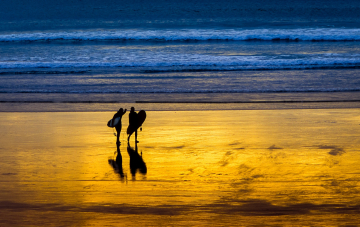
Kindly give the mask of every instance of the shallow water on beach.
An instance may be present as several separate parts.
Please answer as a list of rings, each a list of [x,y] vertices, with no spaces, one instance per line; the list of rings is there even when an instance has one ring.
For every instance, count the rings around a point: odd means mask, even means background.
[[[113,112],[58,113],[0,113],[0,182],[0,208],[2,212],[0,219],[1,226],[78,226],[157,225],[192,225],[207,226],[239,225],[357,225],[360,204],[359,172],[360,154],[360,113],[359,109],[287,110],[208,111],[149,111],[142,130],[138,136],[140,142],[136,153],[133,137],[128,149],[125,135],[121,134],[120,157],[117,152],[113,130],[105,125],[112,116]],[[123,120],[123,129],[127,127],[127,113]]]

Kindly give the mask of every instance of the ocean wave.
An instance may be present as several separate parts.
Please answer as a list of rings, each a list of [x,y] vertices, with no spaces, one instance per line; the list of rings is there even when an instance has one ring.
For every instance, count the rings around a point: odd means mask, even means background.
[[[257,40],[272,41],[276,40],[299,41],[360,41],[360,29],[340,28],[309,28],[287,29],[279,29],[263,28],[261,29],[175,29],[153,30],[107,30],[85,31],[41,32],[16,33],[0,35],[0,42],[16,42],[39,41],[54,41],[58,40],[81,41],[108,41],[112,40],[119,41],[129,40],[150,41],[209,41],[213,40],[234,41],[246,41]]]
[[[18,68],[20,73],[27,69],[30,73],[40,71],[35,69],[41,69],[41,73],[46,73],[46,69],[49,69],[49,74],[54,73],[54,68],[66,73],[66,69],[71,72],[82,72],[85,70],[73,70],[76,68],[82,69],[93,68],[131,68],[146,72],[165,72],[200,71],[230,71],[253,70],[281,70],[304,69],[331,69],[354,68],[360,67],[360,54],[318,54],[302,56],[303,55],[290,56],[286,55],[272,56],[217,56],[193,54],[184,54],[166,55],[157,55],[152,60],[153,54],[143,58],[143,61],[136,61],[131,58],[120,61],[104,62],[101,58],[94,61],[80,62],[81,58],[77,62],[75,58],[72,62],[66,61],[38,62],[18,61],[6,62],[0,62],[0,69],[5,70],[12,70],[14,74]]]
[[[56,94],[225,94],[248,93],[316,93],[323,92],[321,93],[332,92],[360,92],[360,88],[297,88],[275,89],[165,89],[167,90],[160,89],[156,90],[156,89],[130,90],[110,90],[106,89],[90,90],[73,90],[68,88],[63,90],[37,89],[21,89],[9,91],[0,91],[0,93],[5,94],[25,93],[32,94],[45,94],[49,93]]]
[[[136,71],[147,74],[160,73],[175,73],[198,72],[220,72],[243,71],[263,71],[286,70],[316,70],[320,69],[324,70],[331,69],[360,69],[360,63],[358,64],[336,65],[321,65],[316,66],[314,65],[302,66],[264,67],[235,67],[237,66],[225,67],[206,66],[200,67],[166,67],[154,68],[146,67],[138,68],[134,71]],[[92,72],[92,70],[81,70],[77,71],[71,70],[58,70],[54,69],[50,70],[45,70],[48,68],[41,68],[44,70],[34,70],[30,67],[27,67],[15,69],[11,68],[11,71],[0,67],[0,75],[26,75],[35,74],[37,75],[42,74],[46,75],[75,74],[83,74]],[[183,79],[187,77],[183,76],[178,79]]]

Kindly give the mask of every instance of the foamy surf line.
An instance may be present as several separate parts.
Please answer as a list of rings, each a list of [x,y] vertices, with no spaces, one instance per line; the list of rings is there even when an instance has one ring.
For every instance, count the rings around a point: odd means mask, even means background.
[[[65,87],[64,86],[63,90],[54,90],[46,89],[48,90],[38,89],[25,89],[17,88],[17,90],[5,91],[0,90],[0,94],[9,94],[7,95],[16,94],[68,94],[72,95],[79,94],[97,94],[101,95],[120,94],[130,94],[149,95],[153,94],[166,95],[171,94],[175,95],[196,94],[219,94],[217,95],[226,94],[251,94],[255,93],[262,94],[280,94],[285,93],[289,94],[296,93],[307,93],[311,94],[320,92],[323,93],[360,92],[360,88],[301,88],[267,89],[205,89],[199,90],[179,88],[180,89],[157,89],[149,88],[145,90],[134,90],[130,89],[116,90],[95,89],[89,90],[70,90]]]
[[[54,74],[59,73],[52,70],[47,73],[46,71],[35,71],[32,69],[63,69],[70,68],[69,73],[83,73],[87,70],[80,71],[72,70],[75,68],[109,68],[126,68],[124,69],[139,68],[140,72],[149,73],[172,72],[220,71],[242,71],[265,70],[292,70],[315,69],[356,69],[360,67],[360,55],[355,54],[346,56],[342,56],[337,54],[330,54],[326,55],[319,55],[311,57],[307,59],[264,59],[264,57],[252,56],[239,56],[234,57],[228,56],[194,56],[198,58],[192,61],[169,59],[169,61],[161,61],[161,59],[157,62],[82,62],[0,62],[0,69],[21,69],[21,71],[8,73],[13,74],[20,73],[24,74],[28,72],[33,74],[39,72],[43,74]],[[6,74],[6,72],[0,72],[2,74]],[[28,68],[28,71],[23,70]],[[189,58],[193,56],[189,55]]]
[[[85,31],[44,32],[36,32],[4,34],[0,35],[0,42],[17,42],[40,41],[65,40],[76,41],[105,41],[116,40],[120,41],[124,40],[155,41],[207,41],[216,40],[241,41],[262,40],[266,41],[277,40],[302,41],[360,41],[360,29],[340,28],[316,28],[282,29],[270,29],[257,29],[175,29],[153,30],[107,30]]]

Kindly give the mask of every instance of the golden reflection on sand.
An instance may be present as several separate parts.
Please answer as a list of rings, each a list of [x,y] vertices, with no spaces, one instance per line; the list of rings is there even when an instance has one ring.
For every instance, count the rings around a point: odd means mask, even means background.
[[[53,223],[64,225],[98,226],[122,224],[133,225],[137,223],[152,225],[238,225],[240,219],[242,225],[287,224],[312,225],[357,224],[360,207],[360,168],[360,109],[345,109],[295,110],[201,111],[183,111],[177,112],[149,111],[142,130],[138,136],[139,143],[136,150],[133,136],[128,147],[125,132],[128,124],[128,113],[123,118],[123,131],[120,137],[121,144],[118,151],[112,129],[105,126],[114,113],[0,113],[0,172],[1,176],[0,197],[0,221],[4,226],[19,225],[47,225]],[[47,221],[41,221],[45,216]]]

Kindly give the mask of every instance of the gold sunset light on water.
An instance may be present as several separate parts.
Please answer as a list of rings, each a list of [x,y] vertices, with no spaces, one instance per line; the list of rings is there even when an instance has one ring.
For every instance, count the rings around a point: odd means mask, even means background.
[[[60,1],[26,0],[1,1],[0,18],[0,227],[57,226],[187,226],[211,227],[236,226],[358,226],[360,210],[360,46],[360,1],[294,0],[289,1],[269,0],[143,1],[119,0],[101,1],[69,0]]]
[[[138,172],[133,176],[130,171],[130,160],[127,150],[126,135],[120,137],[121,143],[120,148],[124,176],[122,177],[109,165],[108,160],[116,158],[115,138],[111,129],[106,127],[106,120],[112,114],[106,113],[55,113],[56,121],[46,118],[47,113],[29,115],[27,121],[33,121],[40,117],[44,120],[35,127],[44,129],[38,132],[33,127],[17,134],[25,140],[16,150],[9,149],[12,155],[17,157],[19,165],[12,166],[17,174],[16,179],[7,184],[8,189],[17,187],[21,201],[39,203],[63,203],[72,206],[83,205],[75,209],[90,209],[96,203],[110,208],[122,204],[138,207],[157,207],[170,204],[174,207],[192,207],[195,216],[201,210],[207,210],[207,214],[217,214],[223,203],[233,206],[246,217],[247,212],[256,212],[260,215],[263,207],[272,206],[273,212],[296,212],[296,204],[315,204],[301,208],[322,215],[321,205],[338,203],[340,207],[351,206],[359,200],[357,171],[359,141],[354,135],[358,129],[355,124],[359,120],[356,109],[344,111],[330,110],[281,110],[265,111],[161,112],[148,111],[148,117],[139,136],[138,151],[146,165],[148,170],[146,174]],[[334,116],[341,112],[346,112],[343,118],[338,118],[334,123]],[[15,115],[2,114],[4,118],[13,118]],[[256,206],[250,209],[242,209],[243,206]],[[95,217],[97,223],[107,223]],[[6,135],[0,141],[6,144]],[[129,144],[133,149],[135,145],[132,140]],[[34,153],[25,152],[31,148]],[[28,165],[36,161],[37,165]],[[20,112],[17,119],[22,119]],[[12,123],[11,128],[17,127]]]

